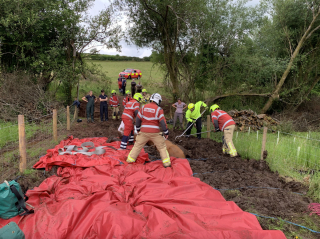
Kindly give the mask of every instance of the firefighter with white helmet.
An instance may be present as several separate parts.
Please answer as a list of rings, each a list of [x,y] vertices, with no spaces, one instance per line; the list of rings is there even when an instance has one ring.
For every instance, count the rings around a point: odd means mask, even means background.
[[[169,154],[167,151],[165,141],[168,137],[169,133],[164,115],[163,110],[160,106],[162,99],[160,94],[155,93],[150,96],[150,103],[145,105],[140,109],[138,114],[136,118],[136,126],[138,133],[134,146],[128,156],[127,161],[129,163],[135,162],[141,150],[148,141],[152,141],[155,145],[160,153],[160,154],[164,167],[170,167],[171,163]],[[160,131],[162,130],[165,136],[164,138]]]

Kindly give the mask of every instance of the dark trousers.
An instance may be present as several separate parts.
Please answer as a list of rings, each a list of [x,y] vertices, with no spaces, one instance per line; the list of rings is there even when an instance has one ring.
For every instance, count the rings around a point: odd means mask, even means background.
[[[131,89],[132,97],[134,96],[136,90],[137,89],[132,87]]]
[[[202,127],[201,117],[197,119],[195,123],[196,124],[197,134],[197,138],[199,138],[200,140],[201,136],[201,127],[202,129],[201,125]],[[187,137],[189,134],[190,136],[191,130],[193,126],[191,126],[186,133]],[[187,127],[187,128],[194,123],[188,122]]]
[[[122,92],[124,97],[126,93],[125,94],[126,88],[127,87],[122,85]]]
[[[88,121],[91,115],[91,119],[93,122],[94,118],[94,104],[92,104],[88,103],[86,107],[87,115],[87,117]]]
[[[108,120],[108,105],[106,104],[100,104],[100,117],[102,122],[104,119],[104,114],[105,116],[105,120]]]

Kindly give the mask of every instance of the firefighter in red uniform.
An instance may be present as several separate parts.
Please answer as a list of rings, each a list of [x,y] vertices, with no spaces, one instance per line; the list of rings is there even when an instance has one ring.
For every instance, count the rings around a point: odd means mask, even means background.
[[[223,147],[222,149],[224,154],[230,154],[231,158],[237,156],[237,152],[234,145],[232,140],[235,127],[235,123],[231,116],[229,115],[224,111],[220,110],[219,105],[215,104],[210,107],[211,117],[215,128],[215,132],[219,131],[223,131],[224,133],[223,140]]]
[[[135,162],[141,150],[144,146],[149,140],[153,142],[156,146],[160,154],[164,167],[170,167],[171,163],[169,154],[167,151],[165,141],[168,137],[169,133],[163,111],[159,106],[162,100],[161,95],[155,92],[150,98],[150,103],[143,106],[139,111],[138,115],[136,119],[136,127],[138,134],[134,146],[128,156],[127,161],[129,163]],[[165,137],[160,132],[160,127],[164,133]]]
[[[128,89],[126,92],[127,96],[125,97],[124,98],[122,103],[124,107],[126,104],[127,103],[134,98],[131,97],[131,93]]]
[[[112,96],[111,96],[109,101],[110,103],[110,105],[112,109],[112,118],[115,120],[117,116],[119,120],[120,119],[119,104],[119,100],[117,95],[116,94],[116,90],[112,90]]]
[[[124,131],[120,147],[122,149],[126,149],[129,140],[129,143],[133,143],[134,139],[134,120],[136,117],[139,111],[140,103],[142,99],[142,95],[140,93],[136,93],[133,98],[133,99],[126,103],[122,116],[122,120],[124,124]]]

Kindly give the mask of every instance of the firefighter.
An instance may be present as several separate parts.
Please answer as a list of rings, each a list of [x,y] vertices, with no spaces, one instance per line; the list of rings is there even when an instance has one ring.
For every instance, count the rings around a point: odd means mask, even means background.
[[[112,96],[111,96],[109,101],[110,103],[110,105],[112,109],[112,117],[115,121],[117,117],[119,119],[120,119],[119,104],[119,99],[117,95],[116,94],[116,90],[112,90]]]
[[[142,103],[145,104],[149,103],[150,97],[150,96],[151,95],[147,94],[147,90],[146,89],[142,89],[142,94],[143,96]]]
[[[128,89],[126,92],[127,96],[125,97],[124,98],[122,103],[124,107],[126,104],[127,103],[134,98],[131,97],[131,93]]]
[[[191,103],[188,105],[188,109],[186,113],[186,119],[188,122],[187,127],[188,131],[186,132],[186,136],[189,137],[191,132],[192,126],[190,125],[194,124],[197,130],[197,138],[200,139],[201,139],[201,129],[202,125],[201,120],[201,113],[200,111],[202,106],[206,108],[207,110],[207,106],[203,101],[199,101],[195,104]]]
[[[223,147],[222,150],[224,154],[230,154],[231,158],[237,156],[237,152],[232,140],[235,127],[235,123],[231,116],[229,115],[224,111],[220,110],[220,107],[216,104],[215,104],[210,107],[211,116],[213,124],[214,124],[215,132],[222,131],[224,132],[224,136],[222,138],[223,143]]]
[[[122,116],[122,120],[124,124],[124,131],[120,147],[122,149],[126,149],[129,140],[129,144],[133,143],[134,139],[134,120],[136,117],[139,111],[140,105],[141,99],[142,101],[142,96],[140,93],[136,93],[133,98],[133,99],[126,103]]]
[[[160,106],[162,99],[160,94],[156,93],[150,97],[150,103],[143,106],[139,111],[138,115],[136,119],[136,126],[138,133],[134,146],[128,155],[127,162],[131,163],[135,162],[141,150],[144,146],[149,140],[153,142],[156,146],[159,151],[164,167],[170,167],[171,165],[170,157],[166,147],[165,141],[168,137],[169,133],[164,115],[163,110]],[[165,135],[165,138],[160,132],[160,127]]]
[[[87,95],[83,97],[82,96],[82,100],[87,102],[86,110],[87,114],[87,122],[90,123],[90,118],[89,118],[91,115],[91,122],[94,123],[94,103],[98,102],[97,101],[97,98],[93,95],[92,91],[89,91],[89,95]]]

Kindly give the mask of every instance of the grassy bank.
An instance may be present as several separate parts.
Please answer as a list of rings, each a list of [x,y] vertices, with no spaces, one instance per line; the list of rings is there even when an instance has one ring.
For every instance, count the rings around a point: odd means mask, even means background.
[[[273,133],[269,131],[267,135],[266,148],[268,155],[266,159],[272,171],[276,171],[281,175],[287,177],[287,180],[293,179],[304,183],[309,186],[309,194],[318,201],[320,201],[320,165],[319,161],[320,149],[320,132],[295,132],[291,134],[276,132]],[[254,132],[235,132],[233,139],[234,144],[238,152],[242,158],[253,159],[260,159],[261,155],[262,140],[263,132],[261,131]],[[215,133],[211,131],[210,138],[216,141],[222,142],[222,132]],[[194,128],[191,133],[196,133]],[[206,131],[205,127],[202,131]]]

